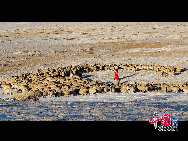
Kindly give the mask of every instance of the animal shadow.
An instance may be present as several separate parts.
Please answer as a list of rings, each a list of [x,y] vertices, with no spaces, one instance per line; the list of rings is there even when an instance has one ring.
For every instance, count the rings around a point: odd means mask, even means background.
[[[81,77],[85,79],[88,81],[94,81],[88,77],[94,76],[92,75],[87,75],[87,74]]]
[[[183,70],[182,68],[182,72],[184,72],[188,70],[188,69],[184,68]],[[177,73],[176,71],[174,75],[176,76],[182,73]]]

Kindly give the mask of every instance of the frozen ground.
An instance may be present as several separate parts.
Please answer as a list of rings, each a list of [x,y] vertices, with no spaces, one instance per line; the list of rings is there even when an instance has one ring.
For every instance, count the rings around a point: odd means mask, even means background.
[[[167,113],[171,115],[171,118],[176,119],[180,121],[184,121],[188,119],[188,110],[187,101],[188,97],[187,94],[177,93],[158,93],[154,94],[150,93],[143,94],[139,93],[133,94],[123,93],[125,94],[113,93],[109,93],[105,94],[100,94],[81,96],[59,97],[54,97],[40,98],[40,102],[27,102],[15,101],[11,100],[7,101],[0,98],[0,120],[30,120],[34,121],[43,120],[50,120],[69,121],[78,120],[85,121],[90,120],[94,121],[95,120],[114,121],[118,120],[133,121],[147,121],[153,116],[154,112],[157,112],[163,114]]]

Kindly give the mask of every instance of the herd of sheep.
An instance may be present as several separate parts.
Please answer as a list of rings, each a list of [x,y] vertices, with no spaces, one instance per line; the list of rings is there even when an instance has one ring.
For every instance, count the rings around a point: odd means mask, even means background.
[[[174,92],[179,92],[188,93],[188,83],[176,84],[171,84],[149,83],[143,83],[139,84],[135,82],[134,83],[124,82],[117,85],[113,84],[115,83],[108,84],[100,80],[90,81],[82,77],[82,73],[87,73],[95,71],[102,71],[109,70],[122,69],[130,71],[137,71],[141,70],[154,71],[158,74],[163,77],[168,77],[172,75],[177,75],[186,70],[186,69],[181,67],[175,66],[146,65],[134,64],[90,64],[92,65],[87,64],[79,65],[55,68],[49,68],[43,71],[39,69],[32,73],[21,74],[17,76],[12,76],[10,80],[6,78],[0,83],[0,87],[4,88],[4,94],[10,94],[12,98],[18,100],[22,100],[24,101],[30,99],[37,100],[41,96],[45,97],[48,96],[57,96],[82,95],[99,93],[116,92],[129,93],[142,92],[144,93],[148,91]]]

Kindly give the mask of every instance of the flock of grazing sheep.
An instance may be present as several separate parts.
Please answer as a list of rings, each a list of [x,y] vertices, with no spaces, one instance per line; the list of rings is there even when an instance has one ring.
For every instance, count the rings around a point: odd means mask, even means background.
[[[130,71],[136,71],[143,70],[154,71],[158,74],[164,77],[172,75],[176,75],[186,70],[186,69],[181,67],[175,66],[146,65],[142,65],[138,64],[137,65],[129,64],[112,64],[108,65],[104,64],[94,64],[90,65],[86,64],[71,66],[55,68],[50,68],[44,71],[39,69],[34,73],[30,73],[22,74],[18,76],[12,76],[10,80],[6,78],[0,83],[0,87],[4,87],[4,94],[10,94],[12,98],[18,100],[22,100],[24,101],[29,99],[38,100],[38,97],[43,96],[43,97],[50,96],[63,96],[76,95],[80,94],[82,95],[99,93],[116,92],[129,93],[142,92],[144,93],[148,91],[174,92],[181,92],[188,93],[188,83],[176,84],[171,84],[149,83],[141,83],[143,84],[124,82],[117,85],[113,84],[115,83],[108,84],[99,80],[92,81],[88,81],[82,77],[82,73],[86,73],[96,71],[102,71],[109,70],[122,69]]]

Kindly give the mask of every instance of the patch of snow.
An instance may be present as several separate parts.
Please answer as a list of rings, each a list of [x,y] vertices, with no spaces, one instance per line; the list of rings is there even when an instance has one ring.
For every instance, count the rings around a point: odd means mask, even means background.
[[[147,93],[136,93],[132,94],[128,93],[101,93],[90,95],[86,95],[82,96],[82,95],[75,96],[71,96],[65,97],[67,96],[61,97],[48,97],[44,98],[40,97],[39,100],[42,101],[48,102],[49,101],[80,101],[97,102],[129,102],[137,100],[143,100],[145,99],[152,100],[156,99],[160,101],[161,102],[175,102],[179,101],[184,102],[188,102],[188,96],[187,94],[179,93],[151,93],[153,92],[149,93],[149,92]]]

